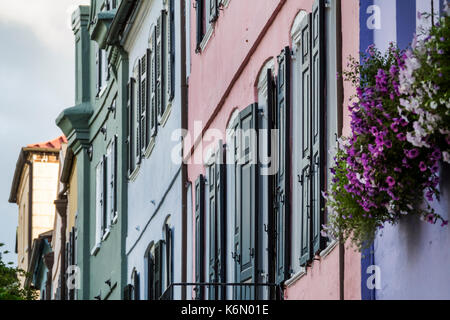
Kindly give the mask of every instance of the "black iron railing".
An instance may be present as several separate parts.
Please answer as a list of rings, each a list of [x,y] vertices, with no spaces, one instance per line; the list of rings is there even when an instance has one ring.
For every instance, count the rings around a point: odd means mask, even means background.
[[[281,286],[277,284],[267,283],[172,283],[161,296],[160,300],[182,299],[183,295],[187,300],[270,300],[283,300],[283,290]]]

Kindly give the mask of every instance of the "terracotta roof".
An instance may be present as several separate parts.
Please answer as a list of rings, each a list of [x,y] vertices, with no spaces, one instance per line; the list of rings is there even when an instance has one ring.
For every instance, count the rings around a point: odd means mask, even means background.
[[[30,144],[26,147],[31,148],[43,148],[56,149],[60,149],[62,144],[64,143],[68,143],[66,137],[63,135],[53,140],[45,142],[34,144]]]

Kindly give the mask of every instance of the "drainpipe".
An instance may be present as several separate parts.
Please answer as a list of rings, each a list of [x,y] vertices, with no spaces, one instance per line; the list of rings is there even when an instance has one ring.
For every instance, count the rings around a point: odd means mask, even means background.
[[[33,162],[29,160],[24,161],[29,167],[29,181],[28,202],[28,253],[28,261],[30,261],[31,255],[32,238],[33,218]]]
[[[335,15],[336,19],[336,64],[337,72],[340,76],[338,77],[337,84],[337,106],[340,106],[340,112],[338,112],[338,122],[337,126],[338,130],[337,135],[342,136],[343,124],[344,93],[344,89],[342,73],[343,70],[342,63],[342,0],[336,0],[336,11]],[[345,288],[344,286],[345,282],[345,245],[341,239],[339,239],[339,294],[340,300],[345,300]]]
[[[180,13],[181,22],[180,20],[181,30],[181,83],[181,129],[187,129],[187,102],[188,104],[187,96],[188,86],[186,76],[186,20],[187,10],[190,10],[190,7],[185,5],[185,1],[180,1]],[[182,271],[181,280],[184,284],[187,280],[187,214],[189,214],[187,211],[187,166],[183,161],[181,165],[181,174],[182,182],[181,180],[182,204]],[[186,300],[186,288],[183,288],[181,294],[181,299]],[[184,155],[184,147],[182,151]],[[184,137],[182,141],[184,144]]]
[[[62,194],[67,190],[67,185],[65,184],[64,190],[58,195],[58,199],[54,201],[56,209],[62,220],[60,234],[61,232],[61,247],[60,251],[61,259],[60,271],[61,287],[61,295],[60,300],[66,300],[66,241],[66,237],[67,215],[66,216],[67,208],[67,196]]]

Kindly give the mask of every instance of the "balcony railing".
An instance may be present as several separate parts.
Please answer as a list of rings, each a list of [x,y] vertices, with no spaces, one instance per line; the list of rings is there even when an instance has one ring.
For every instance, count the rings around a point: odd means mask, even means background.
[[[283,290],[281,286],[277,284],[267,283],[172,283],[165,291],[160,298],[160,300],[165,300],[182,299],[183,294],[184,291],[186,294],[186,299],[191,300],[283,300]]]

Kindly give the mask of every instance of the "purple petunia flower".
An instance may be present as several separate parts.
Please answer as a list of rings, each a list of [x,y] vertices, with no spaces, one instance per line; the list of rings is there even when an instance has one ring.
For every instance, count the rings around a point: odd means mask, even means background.
[[[390,176],[389,176],[386,178],[386,182],[389,186],[391,189],[396,183],[396,182],[394,178]]]
[[[419,165],[419,168],[421,172],[423,172],[427,170],[427,166],[426,165],[422,160]]]
[[[418,157],[419,153],[418,149],[414,149],[410,150],[405,150],[405,155],[410,159],[414,159]]]
[[[398,123],[395,122],[391,124],[390,127],[392,131],[397,132],[398,132]]]
[[[403,133],[398,133],[400,134],[396,134],[398,135],[396,136],[399,141],[406,141],[406,135]]]
[[[448,220],[444,220],[441,225],[441,227],[447,226],[449,222]]]

